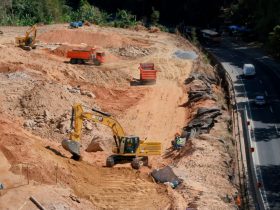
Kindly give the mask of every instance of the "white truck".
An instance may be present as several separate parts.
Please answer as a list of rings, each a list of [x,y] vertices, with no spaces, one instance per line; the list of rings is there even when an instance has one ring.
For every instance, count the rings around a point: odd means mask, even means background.
[[[251,77],[255,76],[256,73],[255,68],[253,64],[244,64],[243,69],[243,73],[244,77]]]

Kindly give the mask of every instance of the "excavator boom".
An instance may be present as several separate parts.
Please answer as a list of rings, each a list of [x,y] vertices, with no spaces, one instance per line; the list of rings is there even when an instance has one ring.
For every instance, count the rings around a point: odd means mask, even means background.
[[[99,111],[100,110],[92,109],[92,110],[98,114],[93,114],[88,112],[84,112],[82,107],[81,104],[75,104],[72,109],[71,126],[72,130],[74,131],[70,133],[70,135],[69,139],[66,139],[62,141],[62,145],[64,149],[65,149],[74,155],[79,156],[80,154],[79,150],[80,146],[81,135],[83,123],[84,120],[87,120],[92,121],[96,123],[100,123],[109,127],[110,127],[113,133],[115,141],[117,147],[119,147],[119,143],[118,141],[121,137],[125,136],[125,134],[124,130],[118,121],[113,118],[110,114]]]

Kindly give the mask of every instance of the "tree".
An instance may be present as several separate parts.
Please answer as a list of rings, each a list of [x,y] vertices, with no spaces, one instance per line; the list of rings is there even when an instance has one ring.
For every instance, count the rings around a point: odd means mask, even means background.
[[[160,12],[159,11],[154,9],[154,7],[152,7],[151,20],[151,24],[153,25],[157,25],[159,21],[160,16]]]
[[[272,31],[269,35],[269,48],[270,52],[274,54],[276,57],[280,57],[280,25],[278,25],[273,28],[273,33]]]

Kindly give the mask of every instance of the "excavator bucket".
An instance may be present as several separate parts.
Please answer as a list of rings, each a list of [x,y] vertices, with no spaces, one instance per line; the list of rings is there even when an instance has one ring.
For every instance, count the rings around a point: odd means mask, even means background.
[[[67,139],[65,139],[62,141],[62,145],[64,149],[68,151],[73,155],[73,159],[80,159],[80,146],[81,146],[79,142]]]

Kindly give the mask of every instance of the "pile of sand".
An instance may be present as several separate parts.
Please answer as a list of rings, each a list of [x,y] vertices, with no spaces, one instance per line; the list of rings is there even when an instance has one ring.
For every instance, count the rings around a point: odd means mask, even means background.
[[[62,43],[79,44],[84,43],[90,46],[98,46],[106,48],[114,47],[115,48],[125,46],[131,44],[135,44],[137,43],[127,38],[122,37],[116,34],[112,34],[98,33],[79,30],[76,30],[66,29],[64,30],[55,30],[42,34],[37,38],[41,41],[48,43]]]

